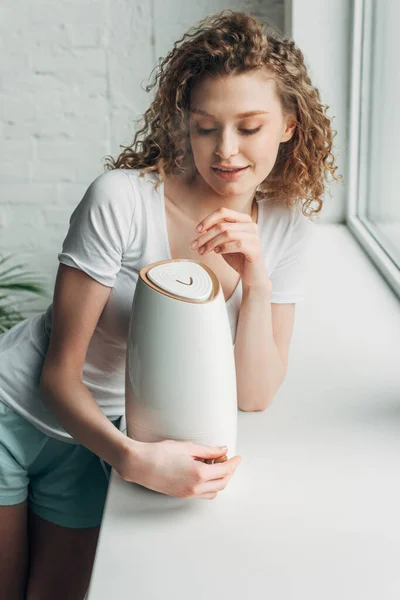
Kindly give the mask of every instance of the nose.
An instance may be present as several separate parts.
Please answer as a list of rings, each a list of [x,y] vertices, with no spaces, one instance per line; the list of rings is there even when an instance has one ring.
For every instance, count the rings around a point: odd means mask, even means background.
[[[215,154],[219,156],[224,160],[229,159],[230,156],[235,156],[238,152],[238,141],[236,135],[228,130],[226,130],[221,132],[217,139],[217,145],[215,150]]]

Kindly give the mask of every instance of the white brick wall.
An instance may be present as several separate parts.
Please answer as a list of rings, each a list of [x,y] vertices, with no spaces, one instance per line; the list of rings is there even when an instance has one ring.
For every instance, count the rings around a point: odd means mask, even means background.
[[[0,74],[0,253],[14,255],[14,262],[25,264],[45,279],[50,298],[35,300],[26,314],[41,312],[51,300],[58,263],[57,256],[66,233],[71,212],[92,180],[103,172],[103,159],[106,154],[118,155],[120,144],[129,145],[134,137],[133,120],[139,118],[149,105],[154,93],[148,94],[143,90],[159,57],[167,55],[175,40],[207,14],[227,8],[250,11],[283,27],[283,0],[275,1],[247,0],[226,4],[220,1],[205,0],[196,2],[153,0],[148,3],[124,0],[71,0],[56,3],[45,0],[15,0],[0,7],[0,45],[2,60]]]

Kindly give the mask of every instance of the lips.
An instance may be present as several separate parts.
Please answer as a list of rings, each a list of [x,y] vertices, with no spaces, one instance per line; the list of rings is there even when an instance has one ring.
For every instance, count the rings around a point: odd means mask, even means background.
[[[246,168],[246,166],[236,166],[238,167],[233,166],[227,167],[229,166],[212,166],[213,169],[224,170],[238,170]]]
[[[222,180],[229,182],[237,181],[238,180],[242,177],[244,177],[245,172],[247,171],[248,167],[244,167],[234,171],[229,171],[221,170],[217,168],[211,168],[214,172],[215,177],[217,177]]]
[[[230,169],[217,167],[212,167],[212,169],[217,170],[221,172],[225,172],[227,173],[231,172],[235,172],[243,170],[247,168],[248,167],[242,167],[228,168]]]

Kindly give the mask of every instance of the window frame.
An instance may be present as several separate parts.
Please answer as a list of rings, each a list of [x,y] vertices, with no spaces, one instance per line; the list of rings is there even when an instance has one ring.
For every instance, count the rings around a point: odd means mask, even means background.
[[[369,117],[371,101],[371,49],[372,27],[375,4],[374,0],[354,0],[353,5],[350,92],[349,123],[348,177],[346,209],[346,225],[368,255],[400,300],[400,269],[389,251],[387,240],[375,225],[366,216],[368,196],[367,192],[369,168]]]

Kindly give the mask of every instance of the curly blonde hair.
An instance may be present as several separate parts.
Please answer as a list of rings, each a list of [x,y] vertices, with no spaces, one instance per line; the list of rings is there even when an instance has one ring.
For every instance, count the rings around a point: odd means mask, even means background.
[[[256,198],[279,201],[290,207],[301,202],[304,215],[311,217],[321,210],[324,179],[328,180],[328,172],[337,181],[341,181],[341,176],[335,176],[334,157],[331,150],[334,135],[329,118],[325,114],[328,106],[321,104],[319,92],[312,84],[305,65],[303,54],[291,39],[286,39],[275,27],[260,22],[250,14],[227,9],[218,13],[209,15],[196,26],[189,29],[180,40],[176,41],[172,50],[163,60],[159,59],[159,69],[152,84],[145,87],[147,93],[160,81],[155,98],[140,120],[144,119],[144,126],[137,131],[131,146],[119,146],[124,149],[115,161],[111,156],[105,157],[107,171],[120,168],[141,170],[140,177],[151,170],[162,174],[156,185],[160,185],[167,174],[175,174],[179,171],[194,176],[196,171],[190,144],[189,127],[190,92],[195,83],[204,75],[217,77],[243,73],[266,67],[273,77],[284,115],[293,115],[296,119],[296,127],[290,140],[280,144],[275,164],[269,175],[256,189]],[[307,213],[314,201],[318,206]]]

